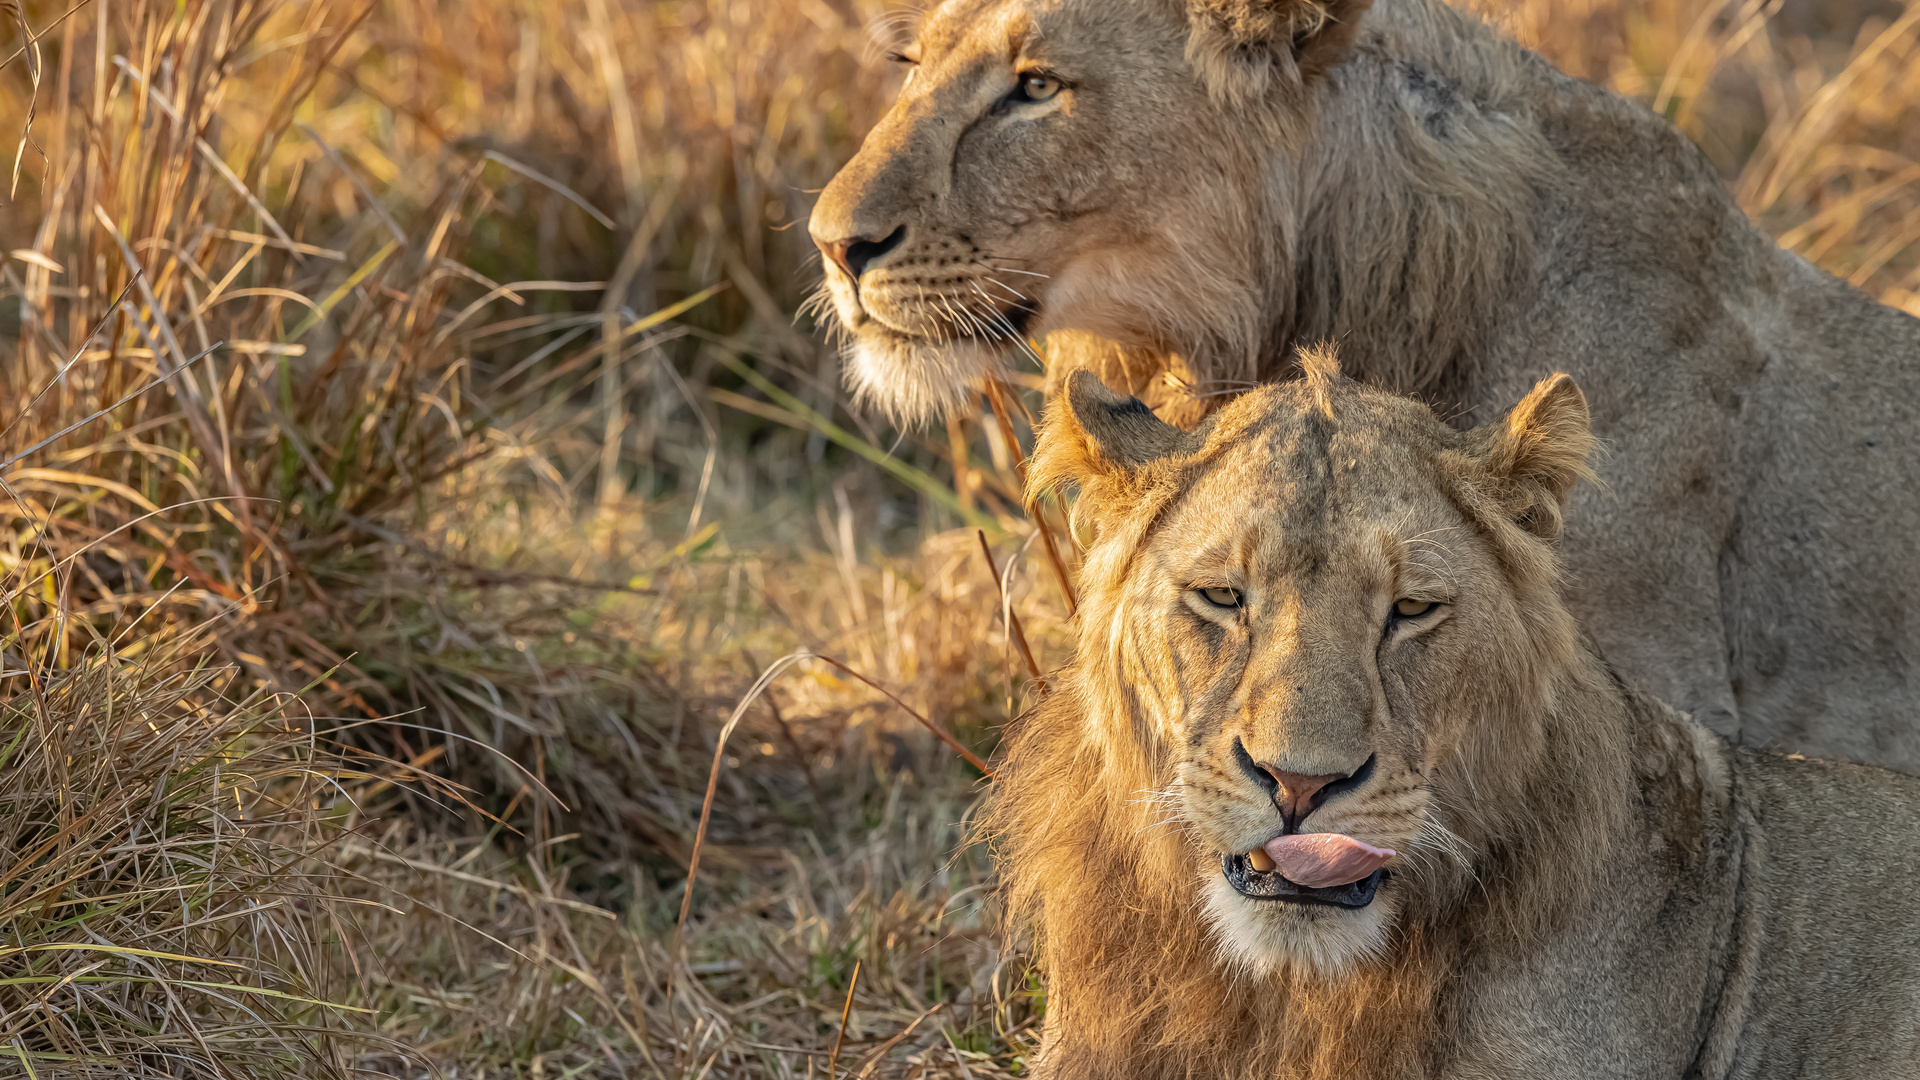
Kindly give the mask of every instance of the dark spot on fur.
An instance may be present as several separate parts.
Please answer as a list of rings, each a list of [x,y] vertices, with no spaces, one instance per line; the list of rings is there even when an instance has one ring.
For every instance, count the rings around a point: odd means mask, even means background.
[[[1409,88],[1424,109],[1420,119],[1428,133],[1437,138],[1444,138],[1447,133],[1449,115],[1458,111],[1462,106],[1460,95],[1454,86],[1410,62],[1400,64]]]

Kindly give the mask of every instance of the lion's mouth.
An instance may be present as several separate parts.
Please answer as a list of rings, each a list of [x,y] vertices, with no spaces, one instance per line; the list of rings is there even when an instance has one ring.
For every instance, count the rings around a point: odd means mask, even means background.
[[[868,331],[879,330],[890,336],[918,342],[943,344],[957,339],[1014,346],[1028,336],[1038,314],[1038,300],[1003,305],[989,304],[976,297],[938,297],[914,296],[904,308],[891,296],[864,285],[855,290],[855,318],[849,320],[851,329]]]
[[[1254,868],[1247,854],[1222,855],[1224,876],[1231,887],[1241,895],[1250,899],[1327,905],[1351,909],[1365,908],[1372,903],[1380,887],[1391,873],[1383,867],[1359,880],[1345,884],[1318,888],[1302,885],[1288,879],[1277,871],[1262,871]]]

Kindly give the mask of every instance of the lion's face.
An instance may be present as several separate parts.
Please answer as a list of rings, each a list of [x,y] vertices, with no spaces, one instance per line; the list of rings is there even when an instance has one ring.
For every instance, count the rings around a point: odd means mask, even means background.
[[[1541,736],[1506,705],[1539,699],[1537,649],[1568,632],[1559,605],[1540,601],[1551,580],[1550,551],[1538,533],[1556,528],[1560,486],[1517,484],[1497,468],[1501,435],[1450,430],[1420,403],[1321,378],[1249,392],[1193,436],[1163,435],[1161,447],[1129,451],[1125,429],[1158,422],[1079,377],[1073,383],[1090,457],[1111,463],[1117,454],[1141,459],[1130,473],[1079,477],[1100,528],[1083,572],[1082,660],[1111,669],[1093,679],[1108,715],[1133,718],[1109,735],[1147,753],[1188,838],[1203,907],[1228,957],[1256,973],[1291,964],[1333,973],[1383,951],[1400,915],[1458,893],[1469,852],[1477,777],[1524,763]],[[1560,380],[1563,410],[1585,413],[1576,389]],[[1059,433],[1049,428],[1051,464],[1057,470]]]
[[[1129,587],[1126,634],[1166,642],[1161,662],[1147,668],[1160,700],[1180,703],[1158,716],[1174,755],[1178,808],[1204,850],[1205,904],[1223,943],[1245,965],[1258,971],[1288,960],[1334,969],[1380,948],[1408,889],[1417,887],[1416,860],[1444,854],[1451,834],[1433,810],[1438,767],[1457,750],[1470,723],[1473,682],[1486,677],[1475,655],[1479,643],[1510,638],[1520,629],[1496,562],[1457,509],[1428,480],[1430,465],[1397,447],[1386,452],[1373,425],[1329,424],[1318,412],[1280,413],[1207,467],[1145,546]],[[1367,857],[1320,888],[1293,883],[1264,848],[1289,834],[1331,834],[1394,854],[1378,867]],[[1380,422],[1398,421],[1396,402],[1382,399]]]
[[[1487,677],[1478,643],[1512,638],[1520,630],[1496,560],[1429,476],[1439,430],[1419,430],[1423,407],[1380,397],[1369,423],[1334,423],[1314,409],[1276,409],[1203,468],[1146,543],[1127,588],[1125,635],[1166,646],[1142,671],[1155,691],[1147,700],[1178,706],[1155,710],[1175,762],[1177,804],[1201,850],[1207,910],[1221,941],[1243,966],[1262,971],[1289,960],[1331,970],[1380,949],[1409,888],[1417,888],[1417,860],[1445,853],[1451,834],[1434,811],[1436,772],[1464,741],[1475,682]],[[1288,834],[1334,834],[1395,854],[1379,868],[1362,858],[1345,881],[1314,889],[1289,881],[1264,848]],[[1409,429],[1384,441],[1381,429]],[[1414,435],[1427,454],[1408,449]]]
[[[1170,0],[948,0],[931,9],[902,58],[912,67],[898,101],[818,199],[809,227],[824,256],[825,289],[848,341],[848,378],[862,399],[910,421],[940,414],[962,399],[970,384],[1033,336],[1064,330],[1084,331],[1126,346],[1158,347],[1169,316],[1168,305],[1208,305],[1209,290],[1238,297],[1257,270],[1243,207],[1260,182],[1258,156],[1187,58],[1191,16]],[[1214,317],[1230,320],[1223,298]]]

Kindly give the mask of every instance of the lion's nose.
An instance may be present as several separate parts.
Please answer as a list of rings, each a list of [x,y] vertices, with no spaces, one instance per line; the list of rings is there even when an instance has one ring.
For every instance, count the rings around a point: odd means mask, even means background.
[[[851,278],[857,281],[873,262],[899,247],[906,237],[906,227],[902,225],[884,237],[876,240],[862,237],[843,239],[829,239],[814,235],[815,243],[825,257],[837,265]]]
[[[1267,771],[1279,785],[1273,796],[1289,826],[1296,825],[1324,801],[1327,789],[1331,784],[1347,778],[1336,774],[1306,775],[1268,767]]]
[[[1270,794],[1290,829],[1334,795],[1359,787],[1371,776],[1376,758],[1371,756],[1351,774],[1306,774],[1289,771],[1266,762],[1255,761],[1236,738],[1234,749],[1242,767]]]

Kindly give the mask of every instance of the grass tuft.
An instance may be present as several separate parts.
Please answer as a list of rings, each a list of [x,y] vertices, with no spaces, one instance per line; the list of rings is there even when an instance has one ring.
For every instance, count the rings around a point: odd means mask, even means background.
[[[344,899],[328,861],[352,814],[347,792],[367,778],[327,751],[287,700],[257,692],[235,695],[239,673],[211,662],[203,637],[154,642],[136,659],[93,648],[67,668],[50,668],[12,636],[0,656],[0,849],[10,856],[0,867],[0,1059],[38,1077],[171,1077],[346,1076],[341,1034],[362,1028],[362,1007],[326,997],[338,987],[336,932]]]

